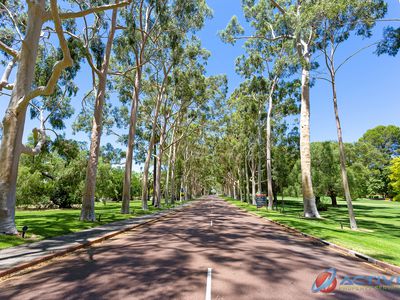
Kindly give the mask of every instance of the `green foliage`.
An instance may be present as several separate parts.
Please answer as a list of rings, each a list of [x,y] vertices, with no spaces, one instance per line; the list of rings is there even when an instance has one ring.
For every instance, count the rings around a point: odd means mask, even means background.
[[[17,205],[40,208],[53,207],[68,208],[81,203],[84,180],[86,175],[87,153],[84,146],[73,140],[66,140],[60,136],[52,143],[49,142],[45,149],[38,155],[34,157],[23,156],[20,163],[20,171],[17,186]],[[112,148],[113,152],[111,156],[110,144],[103,151],[104,156],[100,159],[98,167],[98,176],[96,190],[96,200],[107,200],[120,201],[122,193],[122,184],[124,173],[121,168],[116,167],[115,163],[119,163],[121,159],[121,150]],[[135,174],[132,180],[132,195],[138,195],[140,191],[139,176]]]
[[[396,156],[400,155],[400,127],[392,125],[388,126],[378,126],[374,128],[369,130],[364,134],[360,140],[360,142],[364,142],[374,146],[377,150],[386,155],[390,158]]]
[[[391,181],[390,184],[393,189],[397,194],[395,198],[396,202],[400,200],[400,158],[398,157],[399,158],[394,158],[391,162],[390,169],[390,173],[389,177]]]
[[[332,142],[323,142],[321,143],[317,142],[311,144],[312,170],[312,175],[314,191],[315,195],[321,197],[325,196],[334,197],[338,196],[343,194],[341,183],[340,171],[339,166],[339,154],[337,144]]]
[[[83,222],[79,221],[80,209],[68,209],[32,210],[17,210],[16,215],[16,226],[20,232],[25,224],[29,227],[25,240],[19,236],[0,235],[0,249],[11,247],[26,243],[29,243],[52,237],[70,234],[79,231],[95,227],[112,222],[124,220],[144,215],[157,212],[166,208],[166,205],[162,205],[161,210],[150,206],[148,211],[141,210],[141,203],[138,201],[132,201],[130,205],[132,209],[132,214],[120,214],[121,207],[120,203],[108,203],[105,205],[102,203],[95,203],[96,214],[101,216],[101,221],[91,222]]]
[[[303,204],[301,198],[289,198],[285,197],[284,213],[277,211],[268,211],[264,209],[256,209],[254,206],[229,199],[226,199],[237,206],[261,216],[278,222],[294,228],[303,232],[351,249],[381,260],[400,265],[400,245],[398,242],[400,227],[400,220],[398,216],[400,209],[400,203],[395,203],[387,201],[360,199],[353,201],[354,209],[357,215],[357,223],[360,229],[356,231],[349,229],[348,211],[345,200],[338,199],[338,207],[330,207],[329,210],[320,212],[323,219],[318,220],[314,219],[312,220],[299,217],[303,208]]]
[[[391,56],[396,56],[398,53],[400,49],[400,26],[399,28],[395,28],[391,26],[388,27],[384,29],[384,33],[383,40],[378,44],[376,52],[378,55],[387,54]]]

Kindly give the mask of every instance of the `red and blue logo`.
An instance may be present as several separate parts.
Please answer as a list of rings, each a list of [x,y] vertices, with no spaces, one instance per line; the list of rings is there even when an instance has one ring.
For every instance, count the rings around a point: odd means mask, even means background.
[[[328,293],[332,293],[335,289],[337,285],[336,273],[336,269],[334,268],[330,268],[318,275],[312,287],[312,292],[317,293],[317,292]]]

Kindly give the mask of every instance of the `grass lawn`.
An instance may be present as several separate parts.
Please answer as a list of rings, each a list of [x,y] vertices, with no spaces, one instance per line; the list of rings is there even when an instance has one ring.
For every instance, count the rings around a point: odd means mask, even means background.
[[[133,201],[130,203],[132,214],[128,215],[124,215],[120,213],[121,203],[109,202],[105,205],[102,203],[96,203],[96,217],[101,221],[91,222],[83,222],[79,221],[80,209],[64,209],[42,210],[17,210],[16,215],[16,223],[18,231],[21,231],[23,226],[25,225],[29,226],[25,240],[18,236],[8,236],[0,235],[0,249],[40,240],[51,237],[63,235],[94,227],[104,224],[116,221],[132,218],[141,215],[153,213],[167,207],[165,206],[161,209],[154,208],[149,203],[149,210],[145,212],[141,208],[141,201]]]
[[[319,220],[308,220],[301,217],[303,208],[301,199],[295,198],[285,198],[285,214],[278,211],[268,211],[264,208],[257,210],[254,206],[234,200],[230,198],[224,197],[227,201],[246,210],[254,212],[259,215],[295,228],[303,232],[368,255],[377,259],[392,263],[400,266],[400,203],[378,200],[359,199],[353,201],[354,208],[359,230],[353,231],[349,229],[349,225],[346,201],[338,200],[338,207],[329,207],[327,211],[320,212],[323,219]],[[278,206],[282,205],[280,199]],[[343,223],[343,229],[340,227]]]

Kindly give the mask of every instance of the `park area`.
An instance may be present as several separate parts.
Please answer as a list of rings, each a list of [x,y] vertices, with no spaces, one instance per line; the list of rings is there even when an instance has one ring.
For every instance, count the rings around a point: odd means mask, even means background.
[[[231,299],[262,300],[313,299],[323,294],[345,300],[400,299],[400,95],[399,90],[400,2],[396,0],[106,0],[0,0],[0,300],[112,299],[156,300]]]
[[[26,243],[30,243],[39,241],[43,239],[65,235],[87,229],[114,222],[129,219],[172,208],[176,205],[168,204],[170,205],[163,204],[159,209],[152,206],[146,211],[142,211],[142,202],[138,200],[130,202],[131,208],[131,214],[121,214],[121,207],[120,203],[114,202],[97,202],[95,208],[98,216],[96,222],[82,222],[79,220],[80,214],[80,209],[60,209],[38,210],[18,210],[16,213],[16,226],[21,233],[24,226],[29,226],[24,239],[20,236],[6,235],[0,235],[0,249],[8,248]]]
[[[284,198],[284,212],[282,211],[281,200],[279,200],[278,211],[267,211],[265,207],[257,209],[257,207],[228,197],[224,197],[227,201],[241,208],[266,218],[294,228],[305,233],[381,260],[400,266],[400,242],[394,242],[400,240],[400,202],[393,202],[381,200],[358,199],[353,201],[354,207],[357,217],[357,222],[359,225],[359,230],[355,232],[349,229],[348,213],[345,201],[338,200],[338,207],[331,207],[326,211],[321,212],[322,219],[306,219],[302,217],[303,203],[301,198]]]

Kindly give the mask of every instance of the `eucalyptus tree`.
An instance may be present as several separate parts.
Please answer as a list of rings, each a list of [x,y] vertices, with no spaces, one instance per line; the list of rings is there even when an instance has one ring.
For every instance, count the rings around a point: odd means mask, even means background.
[[[324,55],[324,61],[329,74],[329,79],[325,79],[330,82],[332,90],[332,95],[336,124],[339,148],[340,166],[344,193],[347,204],[351,229],[357,229],[356,221],[353,209],[346,167],[346,158],[338,107],[337,94],[337,86],[336,81],[337,73],[347,61],[363,49],[358,51],[339,64],[336,64],[336,54],[341,44],[346,41],[352,32],[367,37],[371,35],[371,28],[375,25],[375,20],[383,17],[386,12],[386,5],[384,1],[380,0],[370,1],[350,0],[344,0],[340,1],[322,1],[324,4],[319,11],[324,17],[324,19],[318,33],[318,46],[322,51]]]
[[[160,125],[161,130],[159,147],[159,151],[157,157],[156,194],[156,203],[159,204],[161,200],[161,166],[164,153],[170,147],[170,159],[168,163],[166,186],[168,192],[170,176],[170,168],[174,168],[177,147],[181,140],[192,134],[190,129],[194,128],[190,125],[195,123],[206,115],[206,109],[209,102],[214,99],[220,90],[218,77],[205,77],[205,65],[210,53],[201,47],[201,43],[196,38],[192,37],[185,46],[180,61],[174,68],[172,75],[172,80],[169,86],[170,96],[165,99],[164,106],[162,110],[163,120]],[[170,177],[174,186],[175,179],[174,176]],[[171,132],[173,136],[168,137]],[[169,192],[164,193],[169,195]]]
[[[161,34],[160,28],[160,24],[165,16],[164,14],[167,1],[153,1],[139,0],[136,5],[131,5],[128,10],[124,13],[125,26],[123,27],[125,34],[118,37],[116,42],[117,56],[119,63],[117,75],[121,75],[120,81],[122,86],[120,92],[123,98],[130,98],[129,125],[129,129],[126,154],[121,213],[126,214],[130,213],[132,166],[138,114],[142,84],[143,70],[158,50],[157,41]],[[123,95],[127,90],[132,90],[131,95]]]
[[[8,63],[1,81],[1,88],[11,90],[10,100],[3,122],[3,135],[0,148],[0,161],[1,165],[0,180],[0,233],[17,234],[14,220],[15,212],[15,192],[18,170],[18,165],[21,153],[26,149],[22,144],[22,140],[27,109],[32,100],[39,97],[53,95],[59,79],[65,69],[72,66],[73,62],[64,31],[62,20],[72,20],[92,13],[126,5],[125,1],[118,4],[112,4],[90,7],[86,9],[74,12],[60,12],[57,1],[50,0],[49,4],[44,0],[30,1],[25,5],[18,1],[13,2],[1,7],[2,31],[7,34],[2,34],[0,42],[0,49]],[[53,23],[60,50],[51,73],[49,75],[46,82],[40,85],[34,85],[35,68],[40,48],[43,44],[44,25],[49,22]],[[12,71],[17,66],[16,74],[14,83],[9,82]],[[38,151],[28,151],[33,154]]]
[[[230,118],[227,122],[225,135],[235,137],[230,141],[237,150],[237,153],[232,153],[232,158],[228,159],[229,162],[233,162],[237,156],[243,155],[245,174],[246,175],[250,164],[251,181],[251,201],[254,205],[257,191],[257,183],[258,185],[258,190],[261,191],[262,175],[262,165],[261,144],[262,146],[261,124],[263,117],[261,106],[265,102],[264,91],[265,81],[261,78],[253,77],[250,79],[246,80],[233,92],[228,101]],[[234,149],[228,147],[227,153]],[[246,186],[246,190],[250,190]]]
[[[257,1],[253,0],[243,1],[243,8],[245,15],[252,11],[259,12],[250,15],[253,25],[257,26],[254,34],[248,36],[244,36],[244,30],[240,25],[236,17],[233,17],[225,30],[221,34],[222,39],[229,43],[233,43],[239,39],[258,39],[266,43],[282,40],[291,40],[295,50],[302,70],[301,74],[302,84],[300,122],[300,149],[302,176],[302,185],[304,209],[304,216],[320,218],[315,202],[315,197],[313,193],[311,174],[310,139],[310,71],[312,65],[311,58],[315,39],[316,29],[320,22],[319,15],[311,13],[317,4],[313,2],[294,1],[296,2],[262,0]]]
[[[83,221],[95,221],[95,200],[96,190],[97,168],[101,145],[101,138],[103,127],[103,117],[107,91],[107,84],[109,68],[112,54],[112,48],[116,31],[117,30],[118,8],[113,8],[110,21],[105,13],[95,13],[93,23],[89,26],[87,18],[84,16],[84,27],[82,37],[78,37],[84,44],[86,60],[91,69],[93,92],[95,93],[94,100],[90,142],[90,146],[85,185],[83,192],[81,214],[80,219]],[[106,43],[103,43],[102,38],[103,34],[107,36]],[[86,7],[87,4],[80,3],[81,8]],[[98,1],[94,4],[104,4],[103,1]],[[119,0],[115,2],[119,5]]]
[[[238,59],[237,68],[240,74],[247,78],[251,76],[257,75],[262,77],[264,84],[263,88],[266,95],[267,108],[266,123],[266,159],[267,181],[268,203],[268,208],[272,210],[273,202],[273,188],[271,147],[271,134],[272,114],[274,107],[274,103],[277,102],[276,91],[279,87],[279,82],[285,77],[292,75],[295,70],[296,61],[293,57],[292,43],[284,39],[277,40],[266,43],[259,39],[249,38],[244,45],[248,56],[243,55]],[[258,36],[262,34],[264,28],[259,26],[258,20],[268,18],[268,11],[260,8],[259,6],[248,6],[244,7],[245,16],[255,30],[254,35]]]
[[[128,34],[121,41],[119,49],[121,53],[120,57],[123,58],[127,65],[128,71],[121,71],[125,75],[130,72],[134,71],[134,88],[131,105],[128,144],[125,174],[122,213],[128,213],[130,196],[129,191],[135,135],[136,131],[137,115],[144,67],[151,60],[156,60],[159,52],[162,51],[165,44],[165,37],[169,32],[170,44],[167,48],[175,43],[179,40],[179,36],[184,36],[188,31],[198,29],[202,27],[204,22],[204,18],[210,15],[210,11],[204,0],[198,1],[191,0],[189,1],[140,1],[138,7],[126,16],[127,30]],[[133,63],[134,67],[130,67]]]

